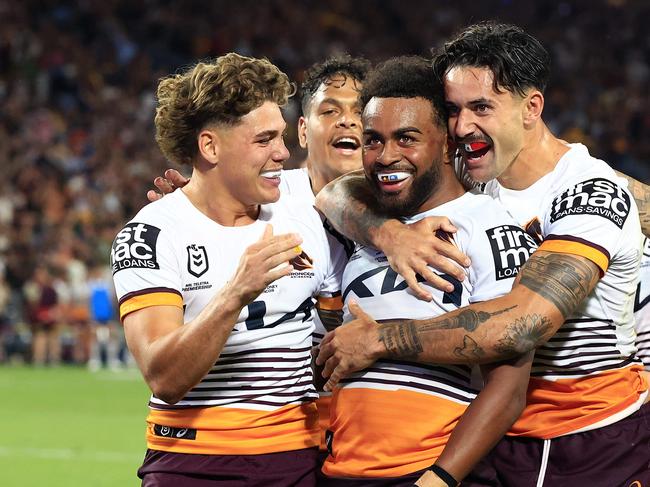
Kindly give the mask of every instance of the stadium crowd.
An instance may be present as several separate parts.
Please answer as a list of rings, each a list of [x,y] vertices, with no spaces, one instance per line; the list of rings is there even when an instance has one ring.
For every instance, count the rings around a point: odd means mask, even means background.
[[[215,2],[177,1],[84,1],[64,5],[54,1],[0,2],[0,166],[3,170],[0,193],[0,362],[17,357],[36,363],[89,362],[94,327],[116,320],[108,259],[112,239],[123,224],[145,204],[152,178],[168,166],[153,138],[154,89],[159,78],[193,62],[232,51],[246,55],[267,56],[299,84],[306,66],[342,51],[377,61],[399,54],[423,54],[470,21],[492,18],[516,23],[543,41],[550,48],[555,67],[546,98],[545,116],[552,131],[566,140],[583,142],[595,154],[625,173],[646,182],[650,179],[650,101],[646,88],[650,78],[650,39],[643,28],[650,6],[644,1],[539,1],[534,4],[508,1],[466,2],[412,2],[403,0],[317,2],[312,0]],[[298,146],[295,128],[300,106],[295,98],[286,109],[291,166],[299,166],[303,154]],[[105,337],[107,328],[101,328],[98,336]]]

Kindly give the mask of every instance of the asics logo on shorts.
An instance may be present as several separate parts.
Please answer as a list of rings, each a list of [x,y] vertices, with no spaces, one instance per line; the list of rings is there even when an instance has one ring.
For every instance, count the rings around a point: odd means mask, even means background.
[[[196,438],[197,430],[189,428],[177,428],[169,426],[163,425],[153,424],[153,431],[156,436],[189,440],[195,440]]]

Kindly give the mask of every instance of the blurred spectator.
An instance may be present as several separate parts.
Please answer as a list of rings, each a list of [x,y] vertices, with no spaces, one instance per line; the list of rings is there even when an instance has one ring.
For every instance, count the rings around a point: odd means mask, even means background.
[[[3,312],[11,326],[5,328],[6,340],[20,336],[28,281],[36,268],[51,264],[64,270],[59,285],[70,296],[64,317],[71,325],[75,362],[84,363],[89,355],[87,293],[84,284],[88,265],[102,262],[107,268],[111,240],[126,221],[144,204],[152,179],[170,165],[161,155],[152,136],[155,80],[193,62],[230,51],[268,57],[300,84],[304,68],[342,50],[377,61],[398,54],[425,54],[463,26],[481,19],[496,19],[520,25],[548,45],[556,68],[546,94],[545,114],[552,131],[569,141],[583,141],[593,153],[634,177],[647,181],[650,177],[650,40],[644,22],[650,15],[650,3],[645,0],[578,0],[519,2],[508,0],[422,2],[413,0],[368,0],[321,2],[314,0],[252,0],[200,2],[194,0],[133,2],[126,0],[63,2],[50,0],[0,1],[0,168],[0,265],[9,294]],[[286,141],[293,156],[286,167],[300,165],[303,154],[298,146],[295,129],[300,110],[296,99],[285,109],[288,125]]]
[[[78,364],[86,364],[89,360],[92,340],[91,335],[88,298],[90,291],[88,285],[87,266],[81,259],[76,256],[73,247],[74,243],[67,241],[60,244],[51,259],[59,269],[66,270],[63,276],[68,285],[69,301],[65,315],[65,321],[69,328],[67,333],[70,337],[72,351],[70,360]]]
[[[126,364],[125,353],[126,348],[123,335],[116,322],[115,303],[115,295],[110,270],[102,266],[95,266],[90,271],[87,284],[89,291],[90,316],[93,333],[92,349],[89,367],[92,371],[101,368],[117,368]]]
[[[44,365],[48,363],[52,365],[59,365],[61,356],[60,327],[60,316],[59,297],[55,288],[55,280],[49,269],[45,266],[38,266],[35,271],[33,277],[25,284],[24,291],[27,300],[28,318],[31,327],[32,337],[32,364],[37,365]]]

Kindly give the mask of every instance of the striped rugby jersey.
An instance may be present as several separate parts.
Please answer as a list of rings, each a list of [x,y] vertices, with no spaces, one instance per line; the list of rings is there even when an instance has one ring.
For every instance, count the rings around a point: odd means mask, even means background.
[[[442,451],[453,428],[477,392],[470,385],[470,368],[462,365],[427,365],[395,360],[379,360],[372,366],[341,381],[341,387],[335,389],[331,405],[332,454],[327,458],[323,472],[332,477],[398,477],[430,466]],[[342,289],[345,304],[352,298],[376,320],[407,318],[417,319],[433,317],[455,310],[470,303],[495,298],[509,292],[520,266],[536,248],[534,240],[518,226],[502,207],[488,196],[473,191],[405,221],[413,222],[428,216],[443,215],[451,219],[459,231],[450,240],[472,259],[472,265],[462,283],[449,276],[444,277],[454,284],[454,292],[443,293],[432,288],[433,301],[427,302],[415,297],[402,278],[389,267],[386,257],[381,251],[369,247],[357,246],[344,272]],[[350,319],[346,308],[346,321]]]
[[[569,144],[570,149],[560,160],[554,170],[523,191],[505,189],[495,180],[488,182],[484,191],[501,203],[520,224],[541,240],[540,250],[580,255],[592,261],[601,269],[602,277],[591,294],[548,342],[537,349],[532,369],[526,409],[509,434],[548,438],[599,427],[611,423],[636,411],[645,399],[647,386],[638,374],[642,366],[636,355],[633,309],[634,297],[638,282],[642,240],[637,207],[626,187],[626,182],[618,177],[606,163],[591,156],[582,144]]]
[[[169,405],[154,396],[150,398],[147,437],[148,448],[185,453],[230,454],[256,454],[291,450],[318,445],[318,430],[311,362],[314,296],[332,297],[340,291],[340,275],[346,260],[342,247],[325,232],[319,215],[301,200],[283,196],[277,203],[262,206],[258,221],[246,226],[224,227],[210,219],[194,207],[182,191],[177,191],[157,202],[147,205],[121,231],[114,242],[111,259],[122,319],[128,313],[148,306],[171,305],[183,308],[185,323],[193,320],[235,272],[244,249],[259,239],[268,223],[273,225],[274,234],[293,232],[301,234],[303,253],[292,262],[295,268],[291,274],[270,284],[258,298],[243,309],[222,353],[208,374],[178,403]]]

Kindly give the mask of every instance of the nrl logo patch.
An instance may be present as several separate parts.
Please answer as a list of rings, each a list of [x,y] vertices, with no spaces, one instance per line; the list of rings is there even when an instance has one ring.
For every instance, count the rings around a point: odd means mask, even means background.
[[[188,272],[197,278],[203,275],[209,268],[208,256],[204,246],[198,246],[193,244],[187,247],[187,258],[188,256],[187,266]]]

